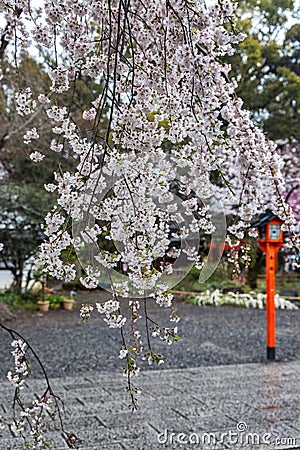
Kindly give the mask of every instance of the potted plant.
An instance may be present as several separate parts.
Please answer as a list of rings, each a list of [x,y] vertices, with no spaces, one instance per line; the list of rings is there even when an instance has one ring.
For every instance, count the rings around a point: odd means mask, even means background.
[[[71,297],[64,297],[63,300],[63,307],[66,311],[67,310],[71,311],[73,307],[74,301],[75,300]]]
[[[66,310],[72,310],[73,306],[75,302],[74,297],[76,296],[76,292],[75,290],[71,290],[69,296],[63,298],[63,308]]]
[[[56,295],[52,293],[49,293],[47,296],[47,297],[49,300],[50,304],[50,308],[53,309],[58,309],[62,308],[62,304],[63,300],[64,297],[60,295]]]
[[[50,304],[49,300],[38,300],[37,304],[38,304],[39,311],[43,313],[44,313],[48,312],[49,308],[49,304]]]
[[[42,292],[41,296],[42,296],[41,300],[38,300],[37,304],[40,312],[44,313],[48,312],[50,303],[51,302],[47,299],[45,299],[45,292],[44,287],[45,289],[45,285],[44,281],[42,281],[42,285],[41,294]]]

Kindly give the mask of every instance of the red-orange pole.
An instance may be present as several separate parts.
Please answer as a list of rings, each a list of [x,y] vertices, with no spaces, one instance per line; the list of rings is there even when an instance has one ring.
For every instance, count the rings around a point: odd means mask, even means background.
[[[267,292],[266,309],[266,326],[267,360],[275,360],[276,346],[276,323],[275,304],[274,300],[275,294],[275,278],[276,268],[277,248],[273,245],[269,243],[266,243],[266,288]]]

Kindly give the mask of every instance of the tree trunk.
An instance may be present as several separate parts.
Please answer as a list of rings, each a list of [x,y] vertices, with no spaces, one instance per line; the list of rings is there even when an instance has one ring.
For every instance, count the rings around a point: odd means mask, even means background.
[[[17,272],[13,271],[13,278],[14,276],[13,282],[11,288],[12,291],[17,294],[21,294],[22,288],[23,271],[19,271]]]

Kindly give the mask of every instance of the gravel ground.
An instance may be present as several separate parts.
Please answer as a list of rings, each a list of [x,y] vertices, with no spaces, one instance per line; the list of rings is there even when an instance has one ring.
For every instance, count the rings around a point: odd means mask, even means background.
[[[97,312],[87,323],[81,323],[79,317],[79,309],[82,302],[102,301],[110,294],[103,292],[78,294],[75,309],[71,312],[60,310],[52,310],[43,315],[37,312],[17,314],[17,317],[5,322],[6,326],[13,328],[23,335],[30,343],[41,359],[50,377],[83,374],[89,371],[105,371],[123,367],[118,355],[121,343],[119,330],[109,329]],[[153,349],[165,355],[165,364],[161,368],[180,368],[265,361],[265,311],[226,306],[217,308],[210,306],[201,307],[176,300],[175,305],[181,318],[178,324],[178,333],[182,338],[170,347],[160,342],[158,338],[153,340]],[[300,311],[289,311],[277,310],[277,360],[300,359]],[[10,337],[0,329],[0,377],[5,376],[8,370],[13,369],[13,361],[10,355]],[[168,324],[169,310],[150,303],[148,311],[152,318],[160,323]],[[33,376],[40,377],[40,371],[33,365]]]

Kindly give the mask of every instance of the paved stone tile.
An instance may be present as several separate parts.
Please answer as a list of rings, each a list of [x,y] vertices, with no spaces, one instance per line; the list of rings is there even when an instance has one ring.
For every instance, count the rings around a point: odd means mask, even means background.
[[[230,390],[228,390],[228,394],[224,393],[225,394],[216,395],[214,391],[212,396],[209,392],[204,393],[206,394],[197,398],[200,401],[206,405],[206,410],[212,412],[224,411],[228,416],[238,420],[250,411],[259,411],[256,407],[255,402],[250,402],[249,399],[243,398],[240,400],[238,395],[236,396],[232,394]]]
[[[189,445],[185,444],[172,443],[168,442],[167,444],[162,444],[155,442],[154,443],[141,441],[123,440],[122,447],[126,450],[157,450],[170,449],[175,450],[179,449],[183,450],[194,449],[194,448],[204,450],[226,450],[228,447],[221,444],[211,445],[199,444],[193,444]],[[254,450],[258,450],[257,448]]]
[[[101,450],[122,450],[125,448],[119,444],[103,444],[102,442],[101,446]],[[100,446],[93,446],[88,445],[81,449],[84,450],[100,450],[99,447]]]
[[[177,413],[183,417],[187,419],[195,417],[202,417],[207,415],[208,413],[208,408],[206,404],[202,403],[196,403],[198,404],[192,404],[187,406],[183,406],[179,408],[175,406],[175,407],[171,408]]]
[[[95,394],[102,398],[102,397],[111,398],[112,394],[109,392],[103,387],[95,386],[91,385],[88,387],[82,388],[78,387],[78,388],[67,389],[64,384],[60,389],[60,390],[59,394],[57,389],[56,391],[60,397],[61,396],[62,396],[66,398],[72,397],[76,397],[91,398],[95,396]]]
[[[139,401],[139,411],[144,413],[150,416],[152,416],[154,412],[159,410],[163,411],[166,409],[170,408],[173,410],[179,411],[181,407],[192,405],[199,405],[202,403],[196,399],[191,396],[169,396],[171,397],[166,397],[144,401],[146,400],[142,398]],[[128,412],[128,405],[126,409]]]
[[[159,449],[163,450],[164,449],[171,448],[170,446],[166,445],[160,445],[159,447],[157,443],[153,443],[142,441],[136,441],[128,439],[122,442],[122,448],[125,450],[137,450],[135,449],[144,450],[155,450]]]
[[[101,446],[101,450],[123,450],[124,448],[122,445],[118,444],[108,444],[102,443]],[[100,450],[99,445],[93,446],[95,445],[85,445],[83,448],[81,445],[80,450]]]
[[[95,445],[102,449],[102,445],[115,444],[120,444],[127,439],[131,439],[137,441],[143,439],[148,435],[148,441],[152,440],[151,439],[151,433],[153,433],[153,430],[150,431],[150,426],[146,423],[127,423],[127,426],[120,426],[109,429],[103,428],[89,428],[78,430],[77,436],[84,441],[83,445],[80,448],[84,449],[90,445]]]
[[[150,425],[152,425],[156,430],[161,431],[166,429],[170,432],[181,433],[191,433],[199,431],[204,432],[210,431],[214,432],[220,429],[226,428],[236,430],[236,422],[231,419],[225,415],[221,413],[212,415],[208,412],[206,416],[195,417],[188,419],[183,418],[177,419],[166,417],[154,417],[149,420]]]
[[[86,398],[83,405],[81,402],[81,406],[76,411],[81,411],[87,414],[93,414],[97,415],[100,413],[105,416],[108,416],[112,414],[120,414],[124,413],[128,414],[130,412],[127,405],[128,401],[128,398],[126,398],[127,402],[118,401],[114,399],[112,402],[106,401],[101,401],[101,398],[94,398],[94,401],[89,403]]]
[[[165,448],[178,449],[182,449],[186,450],[195,448],[203,450],[213,449],[224,450],[231,447],[224,439],[223,437],[227,430],[221,429],[214,432],[209,431],[207,432],[198,428],[195,424],[190,424],[190,427],[185,430],[183,429],[174,431],[169,429],[165,429],[155,435],[151,442],[147,442],[145,446],[141,447],[146,449],[148,444],[150,449],[161,449]],[[134,448],[130,445],[131,441],[125,441],[126,448]],[[144,444],[146,442],[140,441]]]
[[[180,433],[189,433],[196,432],[202,429],[194,423],[182,417],[178,418],[170,418],[166,416],[153,416],[147,420],[152,429],[151,433],[155,441],[157,440],[157,436],[163,433],[175,433],[176,435]]]
[[[260,441],[261,445],[267,443],[269,446],[269,448],[282,449],[287,449],[291,448],[300,447],[300,433],[291,427],[289,423],[280,422],[260,421],[256,424],[249,424],[248,428],[244,436],[250,435],[251,436],[259,436]]]
[[[146,383],[141,383],[140,385],[142,392],[152,396],[155,397],[163,397],[173,395],[179,395],[184,393],[185,389],[184,390],[182,384],[177,382],[174,380],[173,382],[169,383],[162,380],[161,379],[161,383],[158,379],[157,381],[153,383],[149,383],[149,381]]]
[[[89,428],[100,428],[105,426],[101,420],[97,416],[93,415],[88,415],[84,414],[79,416],[76,411],[76,415],[70,414],[64,421],[64,426],[66,430],[73,430]],[[56,430],[59,431],[60,429],[58,420],[54,421],[51,421],[46,428],[52,431]]]
[[[295,420],[294,419],[292,424],[291,427],[300,432],[300,420],[299,418]]]
[[[168,407],[162,408],[151,409],[151,417],[150,415],[150,411],[141,411],[133,412],[129,411],[109,414],[105,414],[100,409],[97,416],[104,425],[106,427],[111,428],[115,426],[122,426],[126,425],[129,421],[137,421],[141,423],[146,423],[147,421],[151,423],[152,417],[154,417],[159,421],[163,422],[164,417],[177,421],[183,418],[182,416],[171,408],[167,406]]]
[[[7,439],[1,439],[0,437],[0,449],[3,450],[24,450],[24,443],[22,440],[18,439],[11,438]]]
[[[244,410],[242,413],[238,408],[236,411],[231,411],[227,413],[236,423],[243,422],[247,424],[247,425],[256,424],[261,422],[266,423],[279,422],[294,423],[295,417],[293,410],[291,410],[288,414],[285,410],[283,414],[279,414],[277,410],[266,411],[262,411],[255,409],[249,409],[248,411]]]
[[[82,376],[51,380],[56,392],[64,401],[67,415],[65,422],[66,429],[84,440],[80,450],[124,450],[181,449],[198,448],[202,450],[220,449],[249,450],[286,449],[300,447],[300,360],[287,363],[265,364],[252,364],[156,371],[151,370],[143,372],[141,376],[135,380],[135,384],[142,387],[139,410],[133,414],[128,408],[129,398],[124,391],[125,381],[120,374],[105,372],[97,374],[93,373]],[[8,431],[0,431],[0,450],[17,450],[25,448],[21,440],[12,437]],[[9,412],[13,391],[6,381],[0,384],[0,414]],[[245,446],[241,440],[247,432],[262,437],[266,432],[279,441],[266,446],[264,442],[252,446],[252,440]],[[54,443],[53,450],[68,448],[59,431],[51,424],[48,428],[49,435]],[[237,424],[243,422],[247,428],[244,434],[238,433],[239,442],[232,446],[227,440],[219,441],[222,433],[228,437],[232,433],[237,433]],[[202,438],[205,434],[215,436],[215,443],[182,444],[180,440],[183,436],[187,439]],[[44,385],[41,381],[32,379],[30,384],[37,394]],[[30,400],[34,397],[30,391],[25,394]],[[168,439],[164,444],[164,433],[167,433]]]
[[[16,437],[4,438],[2,439],[0,436],[0,450],[24,450],[25,448],[24,443],[22,439]],[[54,434],[48,433],[47,436],[47,442],[51,442],[53,450],[64,450],[69,448],[67,444],[63,438],[57,435],[59,434]]]

